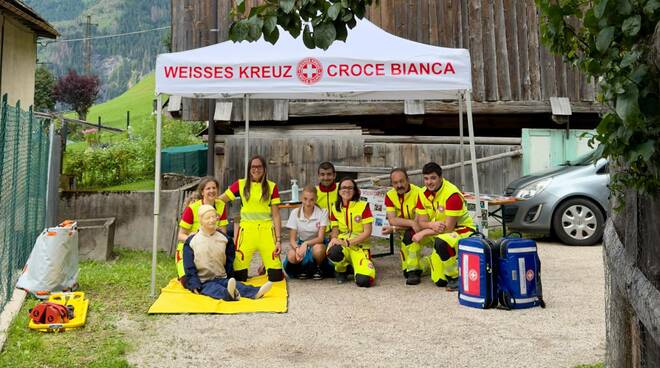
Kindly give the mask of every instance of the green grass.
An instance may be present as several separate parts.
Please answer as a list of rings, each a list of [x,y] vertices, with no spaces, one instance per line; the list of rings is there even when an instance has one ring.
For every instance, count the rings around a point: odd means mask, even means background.
[[[604,368],[604,363],[596,363],[592,364],[584,364],[576,366],[575,368]]]
[[[132,341],[117,327],[119,320],[129,320],[134,322],[137,330],[143,330],[150,321],[146,313],[153,300],[149,297],[151,264],[151,256],[150,252],[117,249],[117,259],[106,263],[90,262],[81,262],[79,279],[80,291],[84,291],[90,303],[86,325],[80,329],[67,331],[63,333],[42,333],[28,329],[28,310],[38,302],[34,299],[27,299],[8,331],[8,338],[0,357],[0,367],[126,367],[130,366],[126,359],[126,355],[133,348]],[[171,257],[161,251],[158,255],[157,280],[157,287],[165,286],[168,280],[176,276]]]
[[[103,103],[92,106],[87,115],[87,121],[95,123],[100,115],[102,125],[122,129],[126,129],[126,111],[130,111],[130,122],[133,127],[137,127],[151,122],[151,114],[153,110],[153,103],[155,87],[155,77],[154,73],[150,73],[137,83],[121,95]],[[77,117],[76,113],[67,113],[66,117]]]
[[[147,179],[131,183],[118,185],[99,189],[101,191],[133,191],[142,190],[153,191],[155,183],[154,179]]]

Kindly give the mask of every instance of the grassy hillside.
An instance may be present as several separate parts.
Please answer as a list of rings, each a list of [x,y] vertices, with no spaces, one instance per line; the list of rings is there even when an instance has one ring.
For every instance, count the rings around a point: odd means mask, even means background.
[[[130,111],[130,116],[131,124],[135,127],[140,126],[146,122],[150,121],[151,114],[153,109],[153,104],[155,85],[155,78],[154,73],[150,73],[141,80],[135,85],[119,96],[113,99],[97,105],[92,106],[87,116],[87,120],[91,122],[97,122],[98,117],[101,116],[102,125],[107,126],[124,129],[126,128],[126,111]]]

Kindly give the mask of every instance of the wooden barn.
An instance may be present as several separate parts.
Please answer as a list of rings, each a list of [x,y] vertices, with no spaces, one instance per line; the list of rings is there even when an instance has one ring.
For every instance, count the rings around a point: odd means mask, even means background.
[[[379,5],[368,9],[367,18],[387,32],[410,40],[438,46],[469,49],[472,61],[473,108],[478,157],[484,158],[478,169],[485,193],[502,193],[507,183],[521,175],[521,133],[524,128],[553,130],[592,129],[596,126],[600,107],[595,101],[595,85],[540,45],[539,16],[533,0],[380,0]],[[269,160],[269,176],[287,189],[290,178],[296,178],[303,184],[315,182],[317,163],[328,160],[334,162],[342,172],[363,177],[385,173],[392,167],[401,166],[416,170],[431,159],[450,167],[468,153],[459,149],[458,103],[443,101],[384,101],[364,102],[285,100],[261,100],[250,103],[251,154],[261,154]],[[243,129],[242,100],[210,101],[174,98],[170,100],[169,110],[180,114],[184,120],[213,120],[214,124],[208,135],[215,141],[214,172],[224,185],[244,175],[242,135]],[[172,0],[172,52],[183,51],[227,40],[231,2],[216,0]],[[558,125],[552,115],[550,97],[566,97],[570,103],[568,124]],[[447,170],[446,176],[452,181],[465,184],[464,189],[471,190],[469,165],[463,177],[459,168]],[[257,5],[259,0],[246,0],[246,8]]]

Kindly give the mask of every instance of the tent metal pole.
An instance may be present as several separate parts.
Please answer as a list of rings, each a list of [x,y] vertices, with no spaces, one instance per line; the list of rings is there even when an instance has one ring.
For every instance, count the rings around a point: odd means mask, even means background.
[[[465,162],[464,153],[464,137],[463,114],[463,100],[464,92],[459,92],[458,100],[459,118],[459,155],[461,164],[460,167],[460,179],[459,188],[464,191],[465,177],[465,171],[464,160]]]
[[[245,151],[244,158],[245,166],[246,178],[249,178],[248,159],[249,161],[249,103],[249,95],[245,93],[244,97],[244,101],[243,105],[244,109],[245,127]]]
[[[467,90],[464,95],[467,108],[467,116],[468,124],[469,138],[471,161],[472,176],[475,195],[475,211],[477,227],[481,232],[481,219],[480,196],[476,157],[472,111],[471,90]]]
[[[161,184],[161,141],[162,119],[162,97],[159,93],[157,97],[156,132],[155,175],[154,202],[154,226],[152,252],[151,283],[151,297],[155,298],[155,284],[156,274],[157,252],[159,229],[160,194]]]

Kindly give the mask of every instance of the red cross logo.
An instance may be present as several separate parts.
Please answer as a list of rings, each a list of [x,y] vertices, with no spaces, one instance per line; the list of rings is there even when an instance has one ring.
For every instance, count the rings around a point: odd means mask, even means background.
[[[323,68],[319,60],[315,58],[308,57],[303,59],[298,63],[296,72],[299,80],[305,84],[310,85],[316,83],[321,79],[323,72]]]
[[[527,281],[531,282],[534,278],[535,274],[533,270],[529,269],[526,273],[526,277]]]
[[[474,269],[470,269],[468,275],[469,279],[472,281],[473,281],[477,280],[478,276],[478,274],[476,270]]]

